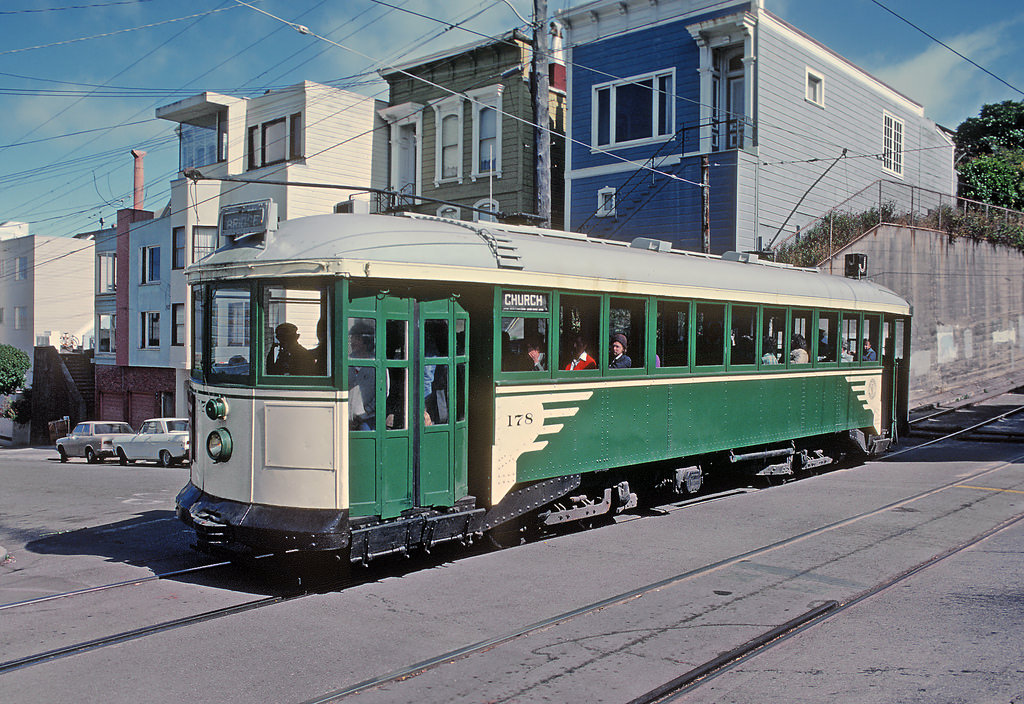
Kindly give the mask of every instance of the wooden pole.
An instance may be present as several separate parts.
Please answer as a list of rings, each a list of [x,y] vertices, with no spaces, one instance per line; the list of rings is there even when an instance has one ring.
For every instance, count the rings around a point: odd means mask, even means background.
[[[703,155],[701,160],[702,206],[702,253],[710,253],[711,249],[710,240],[710,199],[709,176],[709,159],[707,155]]]
[[[549,52],[547,14],[547,0],[534,0],[533,59],[534,115],[536,142],[536,212],[542,218],[541,227],[551,227],[551,165],[549,121],[549,91],[548,62]]]

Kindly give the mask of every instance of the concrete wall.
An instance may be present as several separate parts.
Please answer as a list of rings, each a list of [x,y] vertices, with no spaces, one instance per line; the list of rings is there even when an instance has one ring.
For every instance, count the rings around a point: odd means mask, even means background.
[[[1009,389],[1024,384],[1024,266],[1024,251],[961,238],[951,242],[944,232],[886,225],[876,228],[838,253],[832,260],[833,272],[842,276],[844,255],[853,252],[867,253],[869,279],[904,295],[913,305],[910,394],[911,407]]]

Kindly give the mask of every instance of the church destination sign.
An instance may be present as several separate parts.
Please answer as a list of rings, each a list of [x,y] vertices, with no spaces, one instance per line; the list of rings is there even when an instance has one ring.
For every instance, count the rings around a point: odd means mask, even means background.
[[[507,291],[503,293],[502,306],[502,311],[527,312],[534,312],[545,313],[549,311],[548,294],[544,293],[536,293],[514,292]]]

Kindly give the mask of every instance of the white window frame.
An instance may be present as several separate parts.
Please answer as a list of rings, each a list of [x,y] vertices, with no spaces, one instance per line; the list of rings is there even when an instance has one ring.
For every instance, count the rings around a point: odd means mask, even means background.
[[[141,271],[139,280],[141,284],[152,284],[159,283],[161,279],[160,245],[152,245],[150,246],[142,246],[140,249],[140,255]],[[155,276],[150,272],[154,251],[156,254],[156,267]]]
[[[603,187],[597,191],[597,209],[595,212],[595,217],[616,217],[617,189],[613,187]]]
[[[140,336],[140,349],[155,349],[160,347],[160,311],[142,311],[140,321],[141,325]],[[154,338],[150,333],[155,323],[156,337]]]
[[[19,256],[14,261],[15,265],[14,280],[26,280],[28,277],[28,256]]]
[[[200,259],[216,250],[218,246],[218,227],[205,225],[192,225],[191,250],[192,264],[200,260]]]
[[[110,354],[116,352],[116,314],[112,313],[102,313],[97,315],[97,319],[96,328],[97,332],[96,339],[96,354]],[[106,337],[108,337],[109,343],[109,350],[100,350],[100,343]],[[108,323],[105,327],[104,322]]]
[[[464,146],[463,142],[464,124],[464,111],[463,100],[461,96],[452,96],[433,105],[435,121],[435,174],[434,183],[435,187],[445,183],[463,183],[463,164]],[[445,176],[443,172],[443,123],[445,119],[453,116],[457,119],[456,162],[456,174],[452,176]]]
[[[14,330],[21,330],[26,328],[27,318],[27,306],[14,306]]]
[[[184,346],[187,336],[187,331],[185,305],[184,303],[171,303],[171,346]]]
[[[591,90],[592,121],[591,126],[591,144],[594,151],[663,142],[673,138],[675,130],[675,99],[677,87],[675,67],[637,75],[626,78],[594,85]],[[620,87],[638,83],[650,79],[652,84],[651,95],[652,104],[651,109],[651,136],[636,139],[619,141],[616,134],[616,126],[617,92]],[[608,120],[609,140],[607,144],[598,143],[599,122],[600,118],[598,95],[601,90],[609,90]],[[665,133],[659,132],[660,80],[667,77],[671,80],[671,89],[664,98],[668,107],[668,116]]]
[[[805,66],[805,100],[810,103],[819,107],[825,108],[825,79],[822,74]],[[817,87],[818,98],[816,100],[812,95],[812,84],[816,83]]]
[[[436,213],[437,217],[456,220],[462,220],[461,209],[455,206],[449,205],[443,205],[438,207]]]
[[[492,198],[486,198],[475,202],[473,208],[487,210],[493,213],[499,212],[499,206],[498,201]],[[473,219],[474,222],[497,222],[497,217],[493,216],[489,217],[484,215],[478,210],[474,210]]]
[[[882,148],[882,169],[887,172],[900,178],[904,176],[903,156],[905,152],[905,122],[888,111],[883,111]]]
[[[503,115],[502,98],[504,87],[501,83],[479,89],[465,92],[472,104],[472,151],[471,180],[475,181],[481,177],[493,176],[500,179],[502,175],[502,119]],[[480,170],[480,112],[486,108],[491,108],[495,110],[495,142],[494,169],[487,171]]]
[[[97,254],[96,277],[96,293],[101,294],[116,293],[116,252],[110,252],[100,252]]]
[[[405,186],[400,183],[402,179],[401,166],[403,161],[402,154],[402,130],[411,130],[415,140],[414,168],[412,185],[414,193],[406,193],[405,196],[420,196],[422,192],[422,175],[423,141],[422,116],[425,106],[418,103],[408,102],[378,110],[378,115],[388,123],[391,143],[389,185],[392,190],[401,192]],[[415,205],[415,199],[411,199],[408,205]]]

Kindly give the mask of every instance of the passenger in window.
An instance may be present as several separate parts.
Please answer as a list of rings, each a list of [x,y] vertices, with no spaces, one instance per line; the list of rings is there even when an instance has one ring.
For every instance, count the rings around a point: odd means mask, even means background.
[[[313,354],[298,343],[299,335],[296,325],[286,322],[278,325],[275,330],[276,343],[273,343],[267,357],[266,370],[268,374],[279,375],[310,375],[314,373],[314,361]]]
[[[375,429],[376,379],[375,367],[351,365],[349,369],[349,410],[350,428],[354,430],[371,431]],[[372,359],[374,355],[374,330],[368,326],[356,323],[349,330],[349,359]]]
[[[793,334],[791,341],[791,345],[790,362],[796,364],[805,364],[809,363],[809,355],[807,349],[807,344],[805,338],[799,334]]]
[[[313,357],[314,371],[315,375],[326,376],[328,366],[327,361],[326,320],[322,318],[318,321],[317,328],[318,345],[310,351]]]
[[[526,343],[526,356],[523,363],[523,371],[544,371],[547,369],[546,354],[542,351],[543,343],[536,338],[529,338]]]
[[[818,361],[831,362],[835,361],[834,358],[834,352],[830,347],[830,343],[827,329],[821,329],[818,344]]]
[[[586,352],[586,342],[581,336],[577,336],[573,343],[573,359],[566,365],[565,370],[580,370],[597,369],[598,365],[595,359]]]
[[[841,358],[840,356],[842,362],[854,362],[854,356],[851,350],[850,342],[844,341],[843,340],[841,352]]]
[[[763,353],[761,359],[762,365],[775,365],[779,364],[779,359],[776,350],[775,342],[772,337],[768,336],[763,338],[762,349]]]
[[[873,349],[871,341],[866,337],[863,342],[863,348],[862,361],[877,361],[877,352]]]
[[[618,368],[632,368],[632,363],[631,358],[626,354],[628,347],[626,336],[620,333],[612,334],[611,343],[611,358],[609,362],[609,368],[615,369]]]

